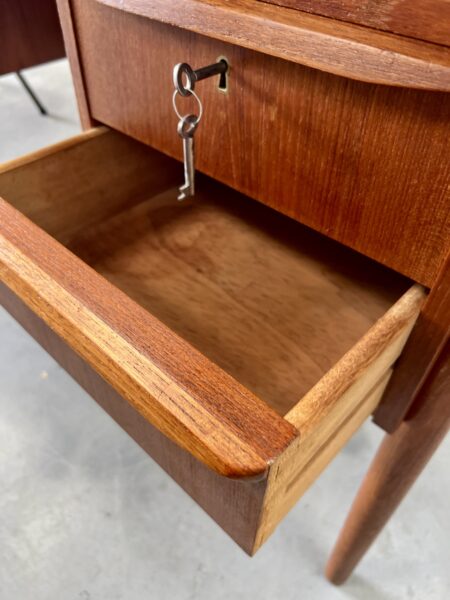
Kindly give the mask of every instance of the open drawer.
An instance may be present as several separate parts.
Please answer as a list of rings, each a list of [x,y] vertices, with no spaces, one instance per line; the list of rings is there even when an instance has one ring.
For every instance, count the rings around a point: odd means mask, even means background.
[[[197,197],[179,204],[175,188],[183,174],[179,163],[119,133],[101,127],[0,167],[0,256],[0,296],[8,309],[136,440],[179,482],[248,553],[253,553],[309,485],[378,404],[391,371],[420,310],[425,291],[403,277],[206,177],[199,179]]]

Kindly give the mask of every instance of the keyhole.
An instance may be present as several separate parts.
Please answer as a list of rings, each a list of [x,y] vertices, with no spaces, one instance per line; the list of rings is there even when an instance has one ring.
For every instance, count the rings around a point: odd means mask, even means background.
[[[219,76],[218,90],[223,93],[227,93],[228,91],[228,86],[230,67],[228,61],[225,57],[222,56],[218,58],[216,62],[223,62],[227,64],[227,71]]]

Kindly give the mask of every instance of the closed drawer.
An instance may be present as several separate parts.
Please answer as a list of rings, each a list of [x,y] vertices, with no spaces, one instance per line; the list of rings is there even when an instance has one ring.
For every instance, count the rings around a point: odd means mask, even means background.
[[[321,53],[337,26],[332,24],[320,34],[297,12],[250,0],[238,11],[241,2],[189,2],[189,9],[182,9],[183,1],[142,3],[111,0],[75,0],[71,3],[84,85],[91,117],[179,159],[183,150],[176,130],[177,122],[172,105],[172,69],[178,62],[187,62],[197,69],[225,56],[231,67],[227,95],[218,91],[218,77],[200,82],[196,89],[204,104],[204,116],[196,134],[196,166],[199,170],[431,288],[446,253],[450,228],[448,194],[450,142],[450,105],[447,94],[433,89],[450,89],[450,50],[426,47],[425,58],[405,56],[404,46],[386,45],[386,34],[380,34],[384,45],[365,54],[367,47],[355,40],[349,51],[348,65],[362,68],[355,76],[372,75],[364,82],[333,74],[341,72],[331,59],[344,62],[344,50],[339,44],[351,34],[346,30],[329,50],[325,60],[320,64]],[[285,40],[279,57],[242,47],[256,30],[262,51],[272,52],[276,40]],[[418,71],[437,78],[428,91],[414,89],[413,75]],[[307,59],[288,50],[292,48],[312,53],[308,64],[321,70],[293,62]],[[292,32],[286,23],[295,23],[300,20]],[[189,31],[203,28],[207,35]],[[179,107],[188,111],[189,100]],[[290,14],[277,20],[278,12]],[[223,42],[233,36],[234,43]],[[407,71],[412,76],[400,79]],[[403,87],[395,86],[399,78]]]
[[[251,554],[260,546],[286,512],[378,404],[385,385],[420,310],[425,291],[395,273],[212,180],[200,177],[197,197],[182,204],[175,199],[180,176],[180,163],[119,133],[101,127],[1,167],[0,176],[0,280],[7,286],[0,289],[5,305],[159,463]]]

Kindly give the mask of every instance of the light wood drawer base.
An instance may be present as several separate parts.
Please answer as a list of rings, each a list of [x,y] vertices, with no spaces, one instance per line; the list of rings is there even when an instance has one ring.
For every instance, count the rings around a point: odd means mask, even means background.
[[[100,128],[0,168],[0,223],[0,274],[3,302],[16,317],[150,454],[198,501],[247,552],[253,553],[346,441],[377,406],[393,366],[413,326],[424,296],[423,290],[394,273],[211,180],[200,179],[198,195],[190,203],[177,203],[175,186],[182,175],[177,162],[118,133]]]

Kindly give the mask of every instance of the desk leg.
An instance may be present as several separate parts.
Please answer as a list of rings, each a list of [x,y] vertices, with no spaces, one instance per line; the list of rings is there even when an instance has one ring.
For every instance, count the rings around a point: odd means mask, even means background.
[[[21,72],[22,71],[17,71],[16,74],[19,80],[23,86],[26,91],[29,95],[41,114],[46,115],[48,114],[46,109],[36,95],[34,91]]]
[[[335,584],[341,584],[347,579],[407,493],[445,436],[450,423],[450,343],[442,353],[418,397],[409,416],[394,433],[385,437],[361,486],[326,567],[326,577]]]

